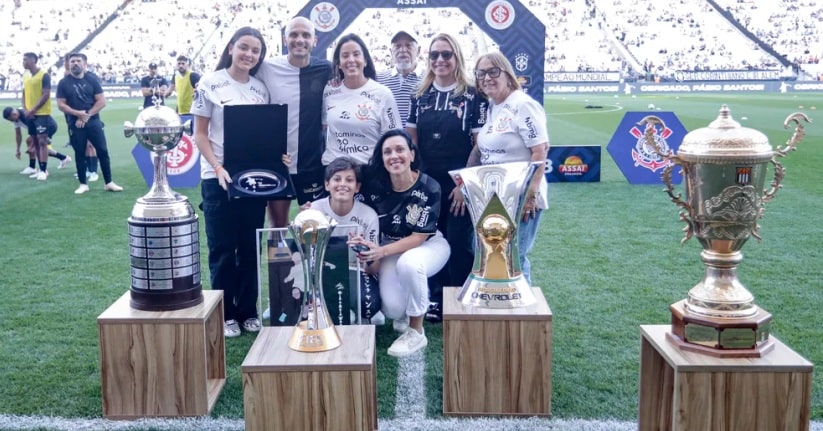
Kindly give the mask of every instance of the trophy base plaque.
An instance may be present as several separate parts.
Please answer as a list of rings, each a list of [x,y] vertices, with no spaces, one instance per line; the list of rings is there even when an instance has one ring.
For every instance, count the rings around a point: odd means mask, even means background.
[[[307,329],[307,321],[302,321],[296,325],[288,342],[288,346],[294,350],[304,352],[321,352],[336,349],[341,345],[341,340],[334,326],[330,326],[322,329]]]
[[[535,304],[537,301],[526,279],[521,275],[514,278],[501,280],[484,278],[471,273],[456,297],[463,305],[477,307],[507,309],[525,307]]]
[[[669,306],[672,313],[672,329],[668,335],[670,340],[683,350],[691,351],[721,358],[761,358],[774,348],[774,344],[769,338],[771,314],[758,307],[756,312],[753,316],[744,318],[716,318],[703,316],[692,313],[686,309],[685,299]]]

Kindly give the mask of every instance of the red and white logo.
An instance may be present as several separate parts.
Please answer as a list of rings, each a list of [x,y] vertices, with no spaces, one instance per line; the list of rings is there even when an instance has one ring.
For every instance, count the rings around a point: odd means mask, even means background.
[[[505,29],[511,26],[515,18],[515,12],[511,3],[505,0],[496,0],[498,1],[493,1],[486,7],[485,14],[485,18],[488,25],[494,29],[499,30]]]
[[[664,158],[655,151],[647,142],[644,132],[636,126],[630,129],[629,133],[637,139],[635,146],[632,151],[632,158],[635,162],[635,166],[641,166],[654,172],[665,167],[670,165],[672,162]],[[669,146],[666,139],[674,132],[663,123],[658,129],[653,123],[646,123],[646,129],[650,128],[654,129],[654,139],[664,154],[669,152]]]
[[[340,21],[340,17],[338,9],[334,4],[327,2],[318,3],[311,11],[310,19],[313,23],[317,31],[328,32],[336,28]]]
[[[177,146],[171,150],[167,152],[167,158],[166,162],[168,175],[179,175],[184,174],[193,168],[200,156],[199,151],[191,138],[188,134],[184,133],[181,138]]]

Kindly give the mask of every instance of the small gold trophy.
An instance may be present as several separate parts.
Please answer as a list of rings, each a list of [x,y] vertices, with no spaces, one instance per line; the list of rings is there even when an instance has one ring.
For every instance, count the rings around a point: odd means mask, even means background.
[[[341,345],[341,340],[334,326],[325,303],[322,286],[322,269],[326,248],[336,224],[335,220],[329,220],[321,211],[310,209],[299,212],[289,227],[302,259],[303,271],[306,290],[304,294],[304,307],[305,319],[301,319],[296,325],[288,343],[289,347],[294,350],[304,352],[321,352],[335,349]]]
[[[515,162],[502,164],[477,166],[449,172],[455,182],[461,189],[477,233],[473,270],[458,293],[458,299],[463,305],[491,308],[509,308],[522,307],[534,304],[536,299],[520,268],[519,249],[517,233],[528,188],[541,162]]]
[[[765,204],[775,196],[784,177],[784,167],[775,159],[787,155],[805,135],[801,121],[810,122],[809,118],[801,113],[793,113],[783,122],[786,129],[792,121],[797,125],[785,147],[773,150],[764,133],[744,127],[732,119],[728,106],[722,105],[718,118],[707,127],[695,130],[685,136],[677,155],[663,151],[654,138],[655,126],[664,126],[662,120],[654,116],[645,117],[638,125],[646,124],[646,140],[655,151],[672,163],[663,170],[662,177],[671,200],[682,209],[680,217],[687,225],[682,243],[695,235],[702,246],[701,257],[706,269],[704,278],[690,290],[686,299],[671,305],[672,329],[670,336],[681,348],[719,357],[761,357],[774,347],[768,335],[772,315],[755,305],[753,296],[738,279],[736,270],[743,257],[740,250],[751,235],[760,240],[758,220],[763,216]],[[676,164],[682,167],[686,197],[683,201],[671,183],[671,171]],[[767,165],[772,163],[775,172],[769,190],[764,189]]]

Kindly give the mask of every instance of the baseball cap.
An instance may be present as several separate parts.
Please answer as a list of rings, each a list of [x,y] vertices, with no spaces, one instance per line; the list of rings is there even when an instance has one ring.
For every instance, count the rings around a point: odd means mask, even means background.
[[[156,69],[158,67],[156,63],[150,63],[149,66],[150,69]]]
[[[403,29],[404,30],[400,30],[394,34],[391,40],[391,43],[395,43],[395,42],[399,37],[404,36],[405,36],[409,38],[414,41],[414,42],[419,44],[419,40],[416,34],[411,30],[407,30]]]

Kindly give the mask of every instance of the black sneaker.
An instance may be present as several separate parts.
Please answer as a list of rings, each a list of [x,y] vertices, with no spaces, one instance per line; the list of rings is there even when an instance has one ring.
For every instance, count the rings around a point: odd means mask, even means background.
[[[425,315],[425,320],[431,323],[438,323],[442,322],[442,311],[441,304],[437,302],[431,302],[429,306],[428,310]]]

